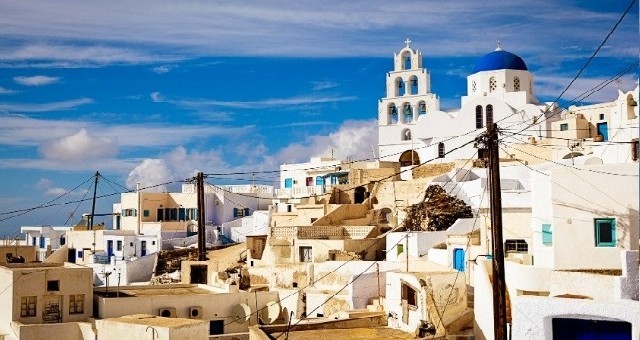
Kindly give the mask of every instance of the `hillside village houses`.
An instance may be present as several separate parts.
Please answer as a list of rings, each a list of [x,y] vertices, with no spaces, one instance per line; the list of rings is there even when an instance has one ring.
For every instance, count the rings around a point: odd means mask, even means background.
[[[280,189],[262,185],[230,186],[205,185],[206,242],[211,245],[246,241],[246,267],[227,271],[206,261],[182,261],[179,284],[143,286],[153,276],[158,251],[181,248],[196,243],[197,203],[195,185],[184,184],[180,193],[153,193],[140,190],[123,194],[113,210],[113,229],[77,227],[23,227],[30,250],[3,249],[7,259],[0,268],[14,277],[0,280],[1,286],[10,287],[16,275],[40,274],[52,278],[31,283],[42,286],[31,295],[20,293],[2,295],[15,312],[1,321],[0,329],[6,338],[27,338],[46,328],[42,310],[59,311],[56,332],[66,332],[69,339],[115,338],[117,334],[149,335],[146,330],[154,327],[162,338],[206,337],[239,332],[242,339],[271,333],[290,322],[295,327],[332,327],[337,322],[377,323],[423,337],[463,335],[483,339],[493,339],[492,243],[487,174],[483,153],[474,148],[473,139],[494,122],[501,130],[501,188],[508,316],[513,339],[561,339],[593,334],[640,339],[640,311],[638,275],[638,87],[628,92],[619,91],[615,101],[563,108],[554,103],[541,103],[535,98],[534,77],[522,58],[499,47],[478,60],[467,80],[467,90],[459,109],[442,111],[421,53],[407,43],[394,57],[392,69],[386,75],[386,94],[378,103],[379,160],[349,161],[313,156],[309,162],[280,165]],[[415,209],[427,200],[427,187],[440,186],[451,204],[432,210],[432,214],[452,214],[454,204],[471,212],[434,231],[424,227],[437,215],[415,222]],[[94,296],[80,316],[70,313],[80,294],[87,300]],[[62,277],[73,277],[83,272],[75,290]],[[38,293],[53,280],[59,280],[59,289]],[[117,273],[122,283],[116,287],[105,282]],[[14,254],[21,254],[27,263],[9,263]],[[93,275],[85,274],[87,266],[93,268]]]

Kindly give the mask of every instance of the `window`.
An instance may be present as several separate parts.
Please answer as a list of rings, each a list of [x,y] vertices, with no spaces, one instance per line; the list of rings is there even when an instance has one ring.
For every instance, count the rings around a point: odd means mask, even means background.
[[[476,105],[476,128],[478,129],[483,127],[483,110],[482,106],[478,105],[477,107]]]
[[[441,143],[438,143],[438,158],[444,158],[445,156],[445,144],[443,142],[439,142]]]
[[[323,186],[324,184],[324,178],[320,176],[317,176],[316,179],[316,185],[319,186]]]
[[[528,252],[528,245],[525,240],[521,239],[511,239],[505,241],[505,252],[526,253]]]
[[[490,92],[494,92],[497,88],[497,82],[495,78],[496,77],[491,77],[489,81],[489,86]]]
[[[48,280],[47,283],[47,291],[59,291],[60,289],[59,284],[59,280]]]
[[[636,139],[632,139],[631,148],[631,154],[632,160],[637,162],[639,159],[639,143],[638,138],[634,138]]]
[[[599,114],[599,120],[605,120],[605,114]]]
[[[517,77],[515,77],[513,81],[514,89],[514,91],[520,91],[520,79]]]
[[[150,215],[150,211],[148,210],[143,210],[143,216],[145,217],[149,217]]]
[[[248,208],[234,208],[233,213],[235,218],[236,217],[242,217],[249,216],[250,214],[250,209]]]
[[[551,246],[552,244],[552,237],[551,224],[542,224],[542,241],[543,245]]]
[[[300,262],[312,262],[313,259],[312,254],[312,247],[308,246],[300,246],[299,249]]]
[[[312,186],[313,184],[313,177],[306,177],[306,186]]]
[[[164,219],[164,210],[162,208],[158,208],[160,209],[157,209],[157,221],[163,221]]]
[[[123,242],[120,240],[118,240],[116,244],[116,247],[117,251],[122,251],[123,246]]]
[[[493,106],[491,105],[487,105],[486,110],[486,126],[494,124],[493,123]]]
[[[401,133],[401,139],[406,141],[407,140],[411,140],[411,130],[409,129],[403,129]]]
[[[123,209],[122,214],[125,217],[133,217],[137,216],[137,210],[135,209]]]
[[[60,243],[61,247],[63,245],[65,245],[66,241],[65,237],[63,236],[61,237],[60,238]]]
[[[472,92],[475,93],[477,89],[477,86],[475,81],[473,81],[472,84]]]
[[[404,245],[402,244],[398,244],[397,247],[397,255],[400,255],[404,250]]]
[[[567,131],[568,129],[568,123],[564,123],[560,124],[560,131]]]
[[[79,294],[77,295],[70,295],[69,298],[69,314],[83,314],[84,312],[84,294]]]
[[[36,316],[36,308],[37,300],[36,296],[29,296],[25,297],[21,297],[21,317],[32,317]]]
[[[615,219],[611,218],[594,218],[595,232],[595,245],[598,247],[616,247],[616,236]]]
[[[197,208],[187,208],[186,211],[187,216],[186,216],[188,220],[198,220],[198,212]]]
[[[419,115],[426,115],[427,113],[427,107],[425,102],[420,102],[419,105]]]
[[[401,298],[402,300],[406,300],[409,307],[414,308],[412,309],[417,309],[417,291],[412,287],[409,285],[403,282],[401,286]]]

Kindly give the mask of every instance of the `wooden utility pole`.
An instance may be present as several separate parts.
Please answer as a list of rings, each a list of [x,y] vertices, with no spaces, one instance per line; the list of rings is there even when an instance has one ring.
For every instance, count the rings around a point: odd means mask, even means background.
[[[495,339],[507,339],[506,318],[506,289],[504,267],[504,256],[502,230],[502,212],[501,195],[500,174],[498,133],[497,124],[488,125],[487,132],[488,138],[489,160],[490,205],[491,221],[491,225],[493,244],[493,259],[492,263],[493,273],[494,309],[494,333]]]
[[[197,202],[198,208],[198,261],[206,261],[206,248],[205,225],[205,213],[204,190],[204,175],[202,172],[198,172],[196,179]]]
[[[89,222],[89,230],[93,230],[93,223],[95,212],[96,203],[96,199],[98,180],[100,175],[98,171],[96,171],[94,181],[94,186],[93,197],[91,214]]]
[[[487,132],[477,139],[477,143],[480,149],[486,149],[488,156],[490,199],[491,229],[492,235],[493,254],[492,265],[492,285],[494,297],[493,301],[494,323],[494,339],[507,340],[506,313],[506,289],[504,267],[504,256],[502,230],[502,213],[499,159],[499,145],[497,124],[494,123],[487,126]]]

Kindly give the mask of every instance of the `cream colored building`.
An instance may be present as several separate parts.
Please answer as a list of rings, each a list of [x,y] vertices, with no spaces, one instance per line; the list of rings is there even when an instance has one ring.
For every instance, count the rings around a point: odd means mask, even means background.
[[[38,334],[67,339],[83,339],[87,329],[86,323],[93,314],[93,305],[92,301],[93,293],[92,278],[93,272],[91,268],[68,263],[15,263],[0,265],[0,288],[3,292],[0,296],[0,304],[5,307],[0,309],[0,323],[1,331],[8,339],[39,339],[44,337],[40,336],[32,337]]]
[[[248,326],[258,324],[260,309],[265,309],[268,303],[277,303],[279,299],[277,292],[250,292],[242,291],[225,289],[203,284],[173,284],[171,285],[145,286],[127,286],[116,289],[110,286],[108,294],[105,287],[96,289],[93,302],[97,308],[95,312],[97,318],[104,319],[120,318],[127,315],[138,314],[144,314],[174,319],[192,319],[205,322],[204,332],[205,336],[220,334],[248,332]]]

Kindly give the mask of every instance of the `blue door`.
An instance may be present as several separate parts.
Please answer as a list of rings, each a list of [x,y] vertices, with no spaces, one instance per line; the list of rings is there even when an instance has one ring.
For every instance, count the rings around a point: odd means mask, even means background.
[[[141,257],[146,256],[147,252],[147,242],[145,241],[141,241],[141,248],[140,255]]]
[[[552,321],[552,327],[553,339],[579,340],[621,340],[632,339],[632,327],[630,322],[597,320],[562,318],[554,318]]]
[[[43,249],[45,248],[45,238],[44,236],[40,236],[39,245],[40,248]]]
[[[597,130],[598,134],[603,136],[603,141],[607,141],[608,139],[608,132],[607,123],[605,122],[603,123],[598,123],[597,126]]]
[[[464,271],[465,269],[465,254],[464,250],[460,248],[456,248],[455,250],[454,248],[453,259],[453,263],[454,269],[458,270],[459,271]]]
[[[293,183],[293,182],[292,178],[286,178],[285,181],[285,188],[291,188]]]
[[[113,240],[108,240],[107,243],[107,256],[110,258],[113,254]]]

